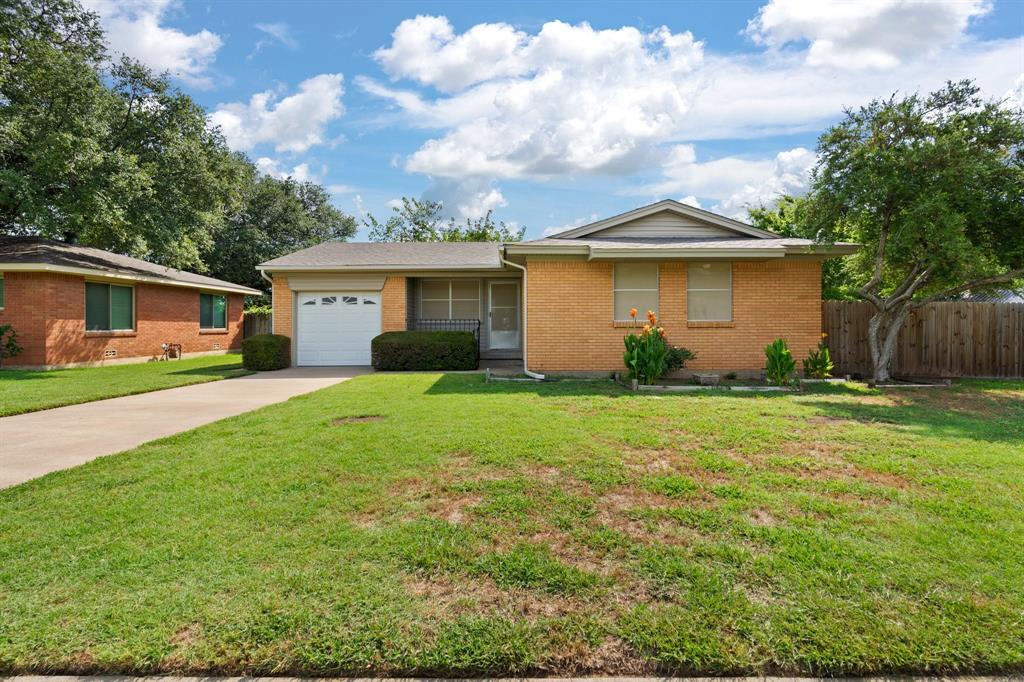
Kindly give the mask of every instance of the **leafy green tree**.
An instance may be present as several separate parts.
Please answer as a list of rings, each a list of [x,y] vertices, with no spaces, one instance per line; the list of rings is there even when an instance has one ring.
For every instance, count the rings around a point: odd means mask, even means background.
[[[357,228],[356,219],[342,213],[331,204],[328,193],[318,184],[258,175],[250,164],[245,163],[250,174],[239,208],[229,216],[226,226],[215,233],[212,251],[206,256],[212,276],[268,291],[269,285],[254,268],[261,262],[326,241],[348,239],[355,235]]]
[[[443,206],[441,202],[402,197],[401,205],[393,207],[393,214],[383,224],[371,214],[367,215],[364,223],[370,230],[370,240],[380,242],[476,242],[493,241],[497,242],[520,241],[526,229],[517,230],[508,226],[504,222],[494,223],[491,210],[478,219],[466,219],[464,226],[460,226],[454,219],[445,220],[443,216]]]
[[[950,83],[928,96],[889,97],[847,112],[844,120],[820,136],[818,147],[819,162],[814,169],[801,229],[825,243],[842,240],[860,243],[865,249],[851,262],[859,283],[858,294],[875,307],[867,332],[875,382],[886,381],[898,331],[910,312],[924,304],[1024,278],[1024,113],[995,101],[982,101],[973,82]]]
[[[818,240],[819,235],[810,229],[805,219],[807,202],[806,198],[783,194],[771,207],[760,207],[748,209],[750,224],[783,236]],[[832,258],[822,262],[822,298],[830,300],[848,300],[857,298],[856,287],[847,266],[848,258]]]
[[[71,0],[16,0],[0,9],[0,233],[33,234],[95,246],[181,268],[205,271],[201,254],[210,250],[213,237],[241,196],[239,168],[218,132],[209,130],[204,109],[170,85],[166,75],[155,75],[138,63],[126,59],[105,71],[106,50],[97,17]]]
[[[492,216],[492,211],[488,211],[484,216],[474,219],[466,219],[464,226],[460,226],[452,219],[441,235],[444,241],[474,242],[514,242],[521,241],[525,232],[525,228],[516,229],[508,226],[504,222],[494,223]]]
[[[370,230],[369,239],[376,242],[428,242],[441,241],[441,233],[444,223],[441,213],[443,208],[441,202],[402,197],[400,206],[393,207],[393,215],[381,224],[372,214],[367,214],[364,223]]]

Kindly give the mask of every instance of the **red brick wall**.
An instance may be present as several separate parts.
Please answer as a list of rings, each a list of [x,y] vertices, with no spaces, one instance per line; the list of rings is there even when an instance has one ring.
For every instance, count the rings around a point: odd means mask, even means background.
[[[694,350],[699,355],[687,369],[758,370],[764,366],[763,347],[776,337],[785,338],[798,359],[816,346],[821,333],[820,263],[813,261],[738,261],[733,263],[733,321],[729,323],[686,323],[686,262],[660,263],[659,291],[660,319],[672,343]],[[528,366],[535,371],[610,371],[622,369],[622,337],[627,330],[612,323],[612,262],[554,261],[530,260],[527,267],[528,287]]]
[[[56,365],[105,361],[104,354],[108,349],[116,350],[116,359],[160,357],[162,342],[180,343],[185,354],[240,348],[242,336],[242,315],[244,299],[243,295],[228,295],[227,331],[199,331],[199,291],[188,288],[141,283],[135,283],[135,332],[85,332],[85,278],[81,276],[43,273],[34,275],[31,286],[21,287],[17,295],[7,289],[5,313],[22,318],[27,330],[32,327],[23,320],[27,311],[35,307],[42,319],[43,333],[32,338],[32,352],[25,342],[26,351],[15,360],[20,365]],[[14,273],[7,273],[4,279],[15,278]]]
[[[4,363],[11,365],[45,365],[46,306],[44,298],[41,294],[50,275],[42,273],[7,272],[3,274],[5,293],[5,306],[0,312],[0,324],[11,324],[17,334],[17,341],[23,349],[22,354]]]

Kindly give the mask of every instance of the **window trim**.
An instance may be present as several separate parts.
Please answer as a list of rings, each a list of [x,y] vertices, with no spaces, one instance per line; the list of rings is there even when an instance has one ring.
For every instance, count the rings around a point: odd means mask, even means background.
[[[612,316],[611,314],[613,324],[630,323],[634,321],[631,319],[615,319],[616,297],[617,292],[655,292],[660,307],[660,263],[653,263],[640,262],[640,264],[649,265],[654,265],[656,274],[654,289],[618,288],[616,284],[616,274],[617,266],[621,263],[633,263],[630,261],[618,261],[613,263],[612,272]],[[638,308],[638,314],[637,319],[646,319],[646,311],[640,311]],[[660,316],[660,310],[654,310],[655,314]]]
[[[229,298],[227,295],[201,291],[199,293],[199,327],[201,332],[211,332],[226,331],[228,327],[229,311]],[[219,327],[215,326],[204,327],[202,323],[202,296],[220,297],[224,299],[224,325]]]
[[[734,285],[733,262],[727,260],[729,277],[729,285],[728,289],[720,288],[692,288],[689,273],[690,266],[697,265],[702,265],[706,263],[713,263],[721,261],[692,261],[688,263],[687,271],[686,286],[687,307],[686,314],[687,323],[708,324],[713,324],[732,323],[734,320]],[[690,318],[689,309],[691,292],[701,292],[718,291],[716,292],[727,291],[729,294],[729,319],[698,319]]]
[[[482,322],[481,309],[483,304],[482,287],[482,280],[478,278],[421,278],[417,287],[417,307],[416,312],[417,320],[434,319],[442,319],[422,317],[424,301],[437,302],[447,300],[448,306],[448,315],[447,320],[462,319],[475,319]],[[453,297],[453,282],[457,280],[464,281],[474,281],[477,286],[477,295],[476,299]],[[477,301],[477,318],[453,318],[453,304],[457,301]],[[427,282],[448,282],[448,294],[447,299],[435,298],[424,298],[422,285]]]
[[[5,310],[6,288],[4,280],[4,273],[0,271],[0,311]]]
[[[111,282],[97,279],[85,279],[83,289],[83,324],[86,328],[84,333],[102,335],[135,333],[137,329],[137,305],[136,286]],[[130,289],[132,297],[132,328],[124,328],[114,329],[108,321],[108,329],[88,329],[87,310],[87,284],[104,285],[108,287],[107,305],[108,313],[108,320],[112,318],[111,312],[110,287],[120,287]]]

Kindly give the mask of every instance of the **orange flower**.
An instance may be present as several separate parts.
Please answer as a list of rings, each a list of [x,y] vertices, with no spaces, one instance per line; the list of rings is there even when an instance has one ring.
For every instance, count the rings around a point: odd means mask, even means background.
[[[647,315],[647,317],[649,321],[652,326],[656,324],[657,324],[657,319],[655,314],[652,310],[648,310]]]
[[[658,327],[657,330],[659,334],[661,337],[665,337],[665,333],[666,335],[664,328],[660,327]]]
[[[646,323],[643,327],[643,333],[646,334],[650,332],[651,328],[651,326],[647,324]]]
[[[826,332],[822,332],[821,336],[822,338],[826,338],[828,337],[828,333]]]
[[[630,311],[630,315],[631,319],[636,317],[638,313],[638,309],[634,307]]]

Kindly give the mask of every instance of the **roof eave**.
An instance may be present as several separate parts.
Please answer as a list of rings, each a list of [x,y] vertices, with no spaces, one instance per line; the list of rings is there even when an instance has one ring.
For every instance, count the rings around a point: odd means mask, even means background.
[[[311,272],[393,272],[416,271],[443,271],[462,270],[502,272],[506,269],[500,264],[461,264],[453,265],[431,264],[387,264],[353,265],[334,264],[322,265],[303,265],[299,264],[277,265],[270,263],[265,263],[257,266],[257,270],[264,272],[294,272],[298,271]]]
[[[813,244],[805,246],[789,246],[785,247],[787,255],[816,255],[828,257],[840,257],[854,254],[861,250],[861,245],[855,244],[842,243],[829,245]]]
[[[785,249],[781,247],[750,249],[692,248],[647,248],[628,247],[624,248],[591,248],[589,260],[600,260],[647,259],[674,260],[767,259],[780,258],[786,255]]]
[[[58,265],[47,263],[8,263],[0,262],[0,272],[53,272],[63,274],[71,274],[108,279],[142,282],[170,286],[175,286],[200,290],[216,291],[258,296],[265,295],[262,291],[239,285],[225,285],[188,282],[148,275],[144,275],[107,270]]]

